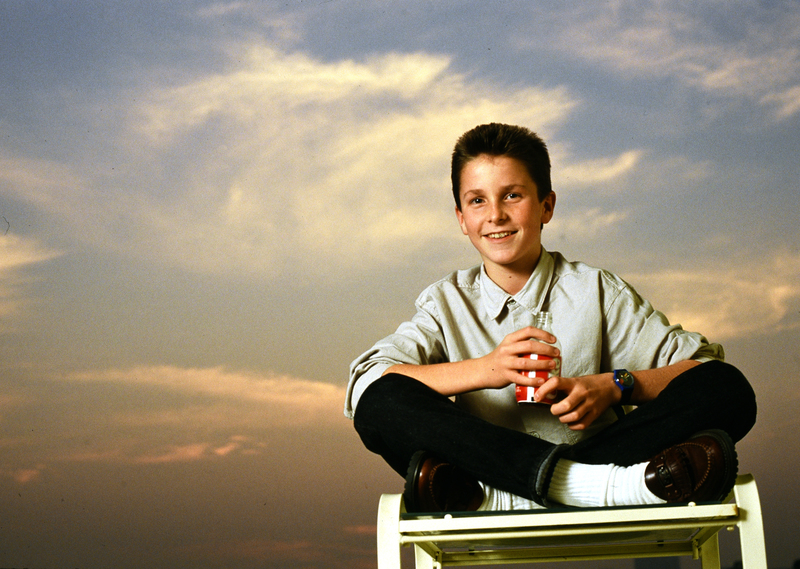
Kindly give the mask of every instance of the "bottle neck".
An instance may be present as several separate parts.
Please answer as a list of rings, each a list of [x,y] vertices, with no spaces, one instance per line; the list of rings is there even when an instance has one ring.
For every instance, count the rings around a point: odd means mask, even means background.
[[[551,332],[552,322],[552,314],[548,312],[540,312],[536,314],[535,323],[535,327],[546,331]]]

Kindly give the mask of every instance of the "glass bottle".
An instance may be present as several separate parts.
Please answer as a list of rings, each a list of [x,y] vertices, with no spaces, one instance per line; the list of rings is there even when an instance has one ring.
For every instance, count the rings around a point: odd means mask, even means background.
[[[522,374],[532,378],[540,378],[547,379],[554,376],[560,376],[562,363],[560,355],[554,358],[549,356],[538,354],[527,354],[522,357],[540,360],[555,360],[557,365],[551,370],[526,371]],[[556,393],[550,393],[544,401],[535,401],[534,396],[539,386],[528,387],[528,386],[516,385],[516,396],[518,403],[523,404],[536,403],[551,404],[556,401],[557,397]],[[552,313],[543,311],[535,315],[534,327],[553,334],[552,325]],[[561,352],[561,347],[557,338],[553,345]]]

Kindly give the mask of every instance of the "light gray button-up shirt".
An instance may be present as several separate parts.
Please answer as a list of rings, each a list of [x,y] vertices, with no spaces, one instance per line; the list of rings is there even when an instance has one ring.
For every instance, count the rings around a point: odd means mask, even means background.
[[[432,364],[478,358],[490,353],[509,334],[534,323],[534,317],[540,310],[553,313],[553,332],[561,344],[563,377],[574,377],[607,372],[622,368],[634,371],[661,367],[689,359],[704,361],[724,358],[722,346],[708,343],[702,335],[684,330],[678,325],[672,325],[628,284],[612,273],[577,262],[567,262],[561,254],[542,250],[537,267],[524,287],[516,295],[509,295],[488,277],[482,265],[453,273],[424,290],[416,302],[417,312],[411,320],[400,325],[395,333],[381,340],[352,363],[345,405],[345,416],[352,418],[359,398],[365,388],[394,364]],[[541,437],[552,442],[573,444],[616,420],[616,414],[610,409],[585,431],[571,431],[549,412],[549,406],[539,404],[517,405],[513,384],[502,389],[486,389],[458,395],[456,400],[463,408],[493,423]]]

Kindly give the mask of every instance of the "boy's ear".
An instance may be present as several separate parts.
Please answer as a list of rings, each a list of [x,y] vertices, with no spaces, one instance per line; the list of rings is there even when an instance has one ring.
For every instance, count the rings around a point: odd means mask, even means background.
[[[556,196],[555,192],[551,191],[545,199],[541,203],[542,210],[541,217],[541,221],[543,225],[551,221],[553,216],[556,202]]]
[[[463,234],[468,235],[463,215],[460,209],[456,205],[455,210],[456,216],[457,218]]]

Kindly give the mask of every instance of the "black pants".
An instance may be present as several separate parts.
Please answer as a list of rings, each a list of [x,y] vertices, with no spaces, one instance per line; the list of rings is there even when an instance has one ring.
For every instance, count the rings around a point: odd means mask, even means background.
[[[416,380],[399,374],[387,374],[369,386],[359,400],[354,420],[355,427],[365,445],[369,450],[382,456],[393,469],[405,476],[412,454],[420,450],[428,450],[443,460],[453,463],[490,486],[513,493],[547,506],[547,489],[555,462],[561,457],[587,464],[612,464],[627,466],[649,460],[660,451],[684,441],[697,432],[709,429],[725,430],[735,442],[739,440],[754,426],[756,415],[755,394],[746,379],[733,365],[712,361],[694,367],[675,378],[654,400],[640,406],[597,434],[574,445],[558,445],[512,430],[494,425],[467,412],[449,399]]]

